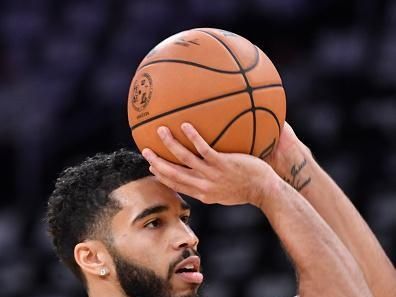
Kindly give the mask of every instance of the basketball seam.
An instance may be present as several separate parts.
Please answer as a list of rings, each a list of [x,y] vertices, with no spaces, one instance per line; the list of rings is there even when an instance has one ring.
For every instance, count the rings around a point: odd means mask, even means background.
[[[265,111],[271,114],[274,118],[277,124],[278,128],[279,131],[280,129],[280,124],[278,119],[273,111],[267,108],[263,107],[259,106],[261,107],[255,107],[255,110],[258,111]]]
[[[224,128],[219,134],[213,141],[210,145],[212,148],[218,142],[223,135],[234,122],[244,115],[250,111],[252,110],[250,108],[243,111],[234,117]]]
[[[240,74],[240,71],[223,70],[214,68],[208,66],[202,65],[198,63],[181,60],[171,59],[164,59],[160,60],[156,60],[151,62],[149,62],[141,66],[138,70],[140,70],[148,66],[153,64],[164,63],[176,63],[188,65],[193,66],[200,68],[201,68],[215,72],[226,74]]]
[[[272,151],[274,147],[276,140],[275,138],[274,138],[272,143],[259,154],[259,158],[263,159],[269,155]]]
[[[214,146],[225,133],[232,124],[238,119],[245,114],[250,111],[252,111],[250,107],[249,109],[243,111],[233,118],[225,127],[210,145],[212,147]],[[280,124],[274,112],[269,109],[262,107],[255,107],[255,110],[258,111],[264,111],[270,113],[270,114],[275,120],[279,130],[280,128]],[[260,155],[261,156],[269,147],[265,149],[264,150]]]
[[[159,59],[161,60],[157,60],[149,62],[139,67],[137,70],[138,71],[148,66],[153,64],[164,63],[175,63],[184,64],[208,70],[219,73],[228,74],[242,74],[240,70],[235,71],[227,70],[223,70],[216,68],[189,61],[174,59]],[[259,60],[259,52],[257,48],[258,47],[255,47],[256,55],[254,63],[250,66],[248,68],[244,69],[245,72],[249,72],[251,70],[258,64]]]
[[[132,131],[137,128],[150,122],[171,114],[199,105],[205,104],[211,102],[222,99],[225,99],[232,96],[241,94],[247,92],[246,88],[241,90],[222,95],[209,98],[196,102],[186,105],[180,107],[157,115],[138,123],[134,125],[131,125],[130,128]],[[252,92],[253,91],[257,89],[265,89],[270,88],[283,87],[282,84],[272,84],[268,85],[265,85],[252,88]],[[277,122],[279,121],[278,120],[275,115],[275,117]]]
[[[241,75],[242,75],[245,81],[246,85],[246,89],[248,92],[251,103],[251,110],[253,114],[253,133],[251,146],[249,154],[252,154],[254,149],[255,144],[256,132],[256,122],[255,105],[250,84],[245,72],[245,71],[240,62],[237,58],[234,53],[223,40],[222,40],[214,34],[210,32],[208,32],[204,30],[196,30],[202,32],[203,32],[207,34],[216,40],[226,48],[227,50],[231,55],[237,64],[241,71]]]

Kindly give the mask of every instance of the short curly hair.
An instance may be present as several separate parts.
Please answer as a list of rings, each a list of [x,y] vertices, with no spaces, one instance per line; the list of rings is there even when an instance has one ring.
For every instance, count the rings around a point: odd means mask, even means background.
[[[78,278],[86,285],[85,278],[74,258],[74,247],[79,243],[87,239],[94,239],[105,240],[108,232],[108,221],[122,208],[117,201],[111,198],[110,194],[116,189],[125,184],[151,175],[148,163],[140,154],[124,149],[108,154],[99,153],[92,157],[87,159],[79,165],[65,169],[60,175],[56,182],[54,190],[49,198],[47,214],[48,229],[58,256],[65,265],[69,267]]]

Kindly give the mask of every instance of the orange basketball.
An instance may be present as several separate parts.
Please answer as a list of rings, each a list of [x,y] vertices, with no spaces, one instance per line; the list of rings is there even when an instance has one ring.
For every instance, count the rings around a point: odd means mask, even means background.
[[[128,118],[133,137],[139,149],[149,148],[165,159],[179,163],[163,144],[156,132],[157,128],[163,125],[170,128],[175,138],[192,151],[197,153],[193,146],[184,135],[180,127],[183,122],[190,122],[213,148],[221,152],[234,152],[251,154],[263,158],[271,153],[279,138],[280,132],[285,120],[286,106],[285,94],[279,74],[270,60],[260,49],[244,38],[233,33],[217,29],[204,28],[185,31],[169,37],[150,51],[140,64],[131,83],[128,101]]]

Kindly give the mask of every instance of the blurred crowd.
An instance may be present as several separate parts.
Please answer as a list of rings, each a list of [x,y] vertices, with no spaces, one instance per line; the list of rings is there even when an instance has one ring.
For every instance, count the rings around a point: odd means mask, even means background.
[[[126,102],[130,81],[138,64],[148,51],[163,39],[180,31],[196,27],[216,27],[240,34],[259,46],[272,60],[281,74],[287,95],[287,119],[298,135],[311,149],[319,162],[345,191],[369,224],[394,263],[396,257],[396,1],[366,0],[243,0],[67,0],[11,0],[1,0],[0,5],[0,238],[0,296],[65,297],[86,296],[77,279],[56,259],[47,235],[44,219],[46,202],[60,171],[99,151],[110,152],[121,147],[136,148],[130,135],[126,111]],[[265,218],[258,210],[248,206],[235,207],[205,206],[193,201],[193,226],[200,238],[200,250],[207,282],[201,295],[209,297],[292,297],[296,287],[293,269]]]

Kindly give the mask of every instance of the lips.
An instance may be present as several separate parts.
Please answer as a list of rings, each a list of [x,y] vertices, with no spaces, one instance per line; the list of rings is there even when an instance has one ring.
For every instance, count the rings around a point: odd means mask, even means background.
[[[203,277],[202,273],[199,272],[200,268],[200,258],[197,256],[190,256],[178,264],[175,268],[175,275],[179,278],[186,282],[191,283],[199,284],[203,282]]]

